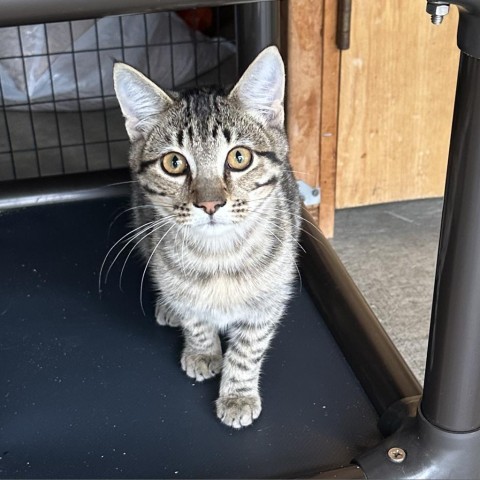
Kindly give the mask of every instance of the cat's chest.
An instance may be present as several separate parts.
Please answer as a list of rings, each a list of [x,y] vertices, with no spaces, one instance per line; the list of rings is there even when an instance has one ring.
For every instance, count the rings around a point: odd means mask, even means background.
[[[249,242],[245,242],[241,245],[236,245],[232,241],[227,248],[200,248],[196,245],[191,245],[187,242],[176,242],[172,249],[167,246],[157,251],[154,259],[157,264],[157,268],[166,276],[173,277],[178,277],[184,282],[220,292],[233,289],[247,289],[250,279],[260,274],[266,264],[271,263],[270,243],[251,238]]]
[[[254,317],[258,309],[267,304],[272,295],[268,272],[264,271],[254,275],[250,272],[240,270],[236,271],[218,271],[210,273],[187,271],[181,274],[177,271],[159,268],[154,271],[157,282],[161,287],[162,295],[165,301],[175,308],[178,313],[182,312],[184,317],[193,318],[204,316],[221,327],[227,323]]]
[[[176,242],[173,248],[158,249],[150,262],[151,272],[155,277],[155,282],[160,288],[163,299],[183,318],[196,318],[200,315],[222,327],[228,323],[258,317],[261,311],[274,310],[279,302],[285,298],[291,278],[292,263],[283,250],[287,248],[287,241],[278,243],[279,249],[273,250],[275,246],[270,238],[266,239],[253,235],[243,244],[217,250],[213,248],[205,249],[198,249],[191,246],[186,242]]]
[[[179,295],[193,299],[195,303],[204,302],[211,302],[217,305],[225,304],[230,305],[237,303],[245,304],[248,299],[255,295],[254,281],[254,274],[252,270],[244,268],[232,268],[232,264],[224,265],[225,264],[216,265],[212,259],[208,266],[204,265],[204,269],[199,268],[195,269],[187,267],[174,270],[165,267],[158,270],[158,276],[160,281],[166,290],[170,290],[173,295]]]

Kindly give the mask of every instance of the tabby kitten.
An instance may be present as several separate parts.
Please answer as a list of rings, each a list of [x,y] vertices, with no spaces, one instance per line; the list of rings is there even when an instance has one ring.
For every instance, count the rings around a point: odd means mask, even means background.
[[[284,65],[276,47],[270,47],[260,53],[228,95],[215,89],[199,89],[167,93],[130,66],[118,62],[114,68],[114,84],[131,143],[130,164],[133,180],[133,204],[138,230],[147,238],[140,243],[158,293],[155,318],[160,325],[181,326],[185,338],[180,365],[189,377],[201,382],[222,372],[216,412],[222,422],[237,429],[249,425],[261,414],[259,379],[262,361],[291,294],[296,273],[296,254],[300,225],[300,203],[298,190],[288,159],[288,147],[284,127]],[[229,337],[227,350],[223,355],[218,333],[224,333]]]

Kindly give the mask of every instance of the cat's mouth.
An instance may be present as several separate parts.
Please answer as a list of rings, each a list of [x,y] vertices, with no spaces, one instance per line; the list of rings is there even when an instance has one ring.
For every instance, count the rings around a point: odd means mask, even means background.
[[[217,217],[213,215],[208,218],[204,220],[199,224],[202,226],[213,227],[213,228],[217,227],[221,225],[227,225],[227,223],[217,218]]]
[[[206,222],[203,224],[210,230],[212,230],[220,228],[221,226],[225,226],[226,224],[212,217]]]
[[[213,217],[208,219],[207,219],[201,223],[197,223],[196,227],[202,231],[202,233],[209,234],[216,234],[214,235],[226,233],[233,227],[232,223],[226,222]]]

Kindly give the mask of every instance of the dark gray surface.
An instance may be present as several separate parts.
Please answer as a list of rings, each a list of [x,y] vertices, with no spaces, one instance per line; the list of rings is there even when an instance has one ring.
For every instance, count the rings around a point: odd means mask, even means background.
[[[419,380],[423,381],[424,376],[435,270],[442,205],[442,199],[429,199],[339,210],[336,214],[334,246],[342,261],[399,350]]]
[[[372,404],[381,418],[381,425],[385,414],[389,415],[392,406],[407,398],[417,397],[422,394],[421,386],[378,320],[341,261],[330,243],[315,226],[315,221],[305,208],[302,214],[304,219],[300,241],[305,250],[301,252],[301,273],[311,297],[322,317],[362,385]],[[391,430],[385,426],[379,428],[382,432]]]
[[[118,288],[120,262],[113,272],[100,300],[97,291],[98,271],[109,245],[123,233],[122,216],[112,228],[108,242],[107,233],[114,216],[129,205],[125,198],[38,207],[0,213],[1,239],[0,319],[2,326],[0,341],[0,472],[1,478],[220,478],[240,478],[290,476],[300,471],[334,468],[379,442],[375,412],[304,290],[293,301],[266,361],[262,383],[264,410],[260,418],[249,428],[238,432],[223,426],[215,417],[213,404],[218,390],[218,379],[200,385],[187,378],[178,365],[182,340],[177,330],[158,327],[152,317],[152,298],[147,288],[143,298],[148,315],[142,316],[139,300],[139,287],[142,268],[131,258],[124,276],[123,293]]]

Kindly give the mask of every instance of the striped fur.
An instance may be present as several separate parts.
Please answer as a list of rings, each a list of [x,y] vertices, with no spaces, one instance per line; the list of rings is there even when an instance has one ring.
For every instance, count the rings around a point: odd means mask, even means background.
[[[272,46],[260,54],[230,93],[209,89],[192,90],[180,93],[166,93],[135,70],[122,64],[115,66],[115,86],[131,141],[130,165],[134,182],[133,201],[136,225],[144,239],[140,244],[158,293],[156,312],[157,322],[162,325],[181,326],[185,342],[180,365],[189,377],[202,381],[222,372],[219,397],[216,403],[218,417],[227,425],[238,428],[251,424],[260,414],[259,378],[262,362],[291,294],[296,272],[296,254],[300,224],[300,204],[298,192],[288,159],[288,147],[283,125],[284,69],[278,51]],[[180,152],[188,160],[189,170],[180,176],[170,176],[161,168],[160,160],[167,152]],[[238,146],[248,148],[253,154],[252,164],[243,171],[233,171],[225,166],[228,152]],[[214,200],[221,206],[212,216],[197,205]],[[218,333],[228,335],[228,347],[223,355]]]

